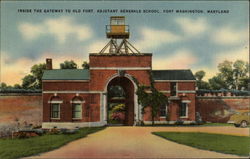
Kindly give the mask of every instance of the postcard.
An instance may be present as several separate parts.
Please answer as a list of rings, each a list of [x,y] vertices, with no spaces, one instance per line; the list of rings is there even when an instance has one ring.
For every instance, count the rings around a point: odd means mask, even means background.
[[[23,157],[32,158],[236,158],[249,156],[249,95],[249,1],[64,1],[5,1],[1,2],[0,79],[0,158],[19,158]]]

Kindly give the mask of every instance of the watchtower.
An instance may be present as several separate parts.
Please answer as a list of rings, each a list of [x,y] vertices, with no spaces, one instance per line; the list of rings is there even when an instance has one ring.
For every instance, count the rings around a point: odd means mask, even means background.
[[[126,54],[133,53],[131,54],[140,53],[131,43],[129,43],[127,39],[129,39],[130,34],[129,29],[129,25],[126,25],[125,22],[125,17],[123,16],[111,16],[110,19],[110,25],[106,25],[106,37],[110,39],[111,39],[107,45],[99,52],[100,54],[104,53],[115,54]],[[108,52],[106,51],[107,49],[108,51]]]

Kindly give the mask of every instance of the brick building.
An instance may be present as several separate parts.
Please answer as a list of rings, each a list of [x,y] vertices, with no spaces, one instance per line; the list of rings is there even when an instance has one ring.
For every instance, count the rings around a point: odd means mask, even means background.
[[[47,69],[44,73],[42,80],[43,84],[43,128],[51,128],[55,127],[62,128],[70,128],[90,126],[98,126],[110,124],[131,125],[137,125],[143,122],[146,124],[151,123],[150,109],[146,109],[144,113],[141,112],[141,107],[138,103],[136,94],[137,86],[132,78],[136,78],[140,84],[150,85],[150,80],[149,71],[151,71],[155,87],[161,92],[168,96],[169,104],[161,108],[155,123],[160,123],[173,122],[180,120],[187,122],[195,121],[195,78],[190,70],[152,70],[152,54],[148,53],[141,53],[128,42],[129,34],[125,24],[124,17],[111,17],[111,21],[109,26],[107,26],[107,38],[111,39],[109,43],[98,53],[89,53],[89,69],[52,69],[52,59],[46,59]],[[119,39],[121,43],[118,45]]]

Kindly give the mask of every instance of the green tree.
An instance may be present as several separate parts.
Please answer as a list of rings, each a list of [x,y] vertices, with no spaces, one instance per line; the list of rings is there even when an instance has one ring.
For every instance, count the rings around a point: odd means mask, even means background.
[[[225,89],[229,89],[228,88],[221,74],[217,74],[217,75],[213,77],[210,79],[209,78],[209,82],[211,89],[216,90],[223,89],[221,88]]]
[[[26,89],[30,89],[37,88],[38,87],[38,83],[35,81],[37,81],[35,77],[33,75],[29,74],[30,75],[26,75],[22,80],[22,87]]]
[[[219,72],[220,76],[219,74],[220,77],[218,78],[221,78],[225,83],[227,88],[229,89],[234,88],[234,80],[233,73],[234,75],[233,70],[233,62],[225,60],[225,61],[221,63],[218,65],[218,69],[220,73]]]
[[[36,80],[35,79],[35,84],[34,88],[36,88],[41,89],[42,85],[42,78],[44,71],[45,69],[46,71],[46,64],[44,63],[40,63],[42,64],[36,64],[31,67],[31,71],[30,71],[32,75],[33,75]]]
[[[85,69],[89,69],[89,63],[86,61],[84,61],[82,65],[82,68]]]
[[[134,78],[135,83],[136,83],[138,88],[137,89],[136,93],[138,96],[138,103],[142,106],[142,110],[144,113],[145,108],[150,107],[151,109],[151,115],[152,125],[154,125],[155,116],[156,117],[157,117],[161,106],[166,106],[168,102],[168,98],[162,93],[157,90],[154,86],[154,82],[152,78],[151,72],[149,72],[150,76],[150,80],[151,82],[150,86],[140,85],[138,81]]]
[[[241,89],[243,87],[247,88],[247,85],[245,83],[247,78],[247,74],[249,70],[249,65],[248,63],[241,60],[238,60],[234,62],[233,67],[234,67],[233,71],[234,79],[234,83],[235,89]]]
[[[243,88],[248,88],[249,76],[248,71],[249,73],[249,63],[241,60],[237,60],[234,62],[228,61],[226,60],[218,65],[219,73],[215,76],[213,78],[209,79],[209,83],[212,89],[222,89],[220,88],[229,89],[237,89],[239,90]]]
[[[197,71],[194,76],[195,76],[195,77],[197,80],[197,87],[200,89],[210,89],[210,86],[208,82],[202,80],[204,77],[206,73],[204,72],[206,71],[201,70],[199,71]]]
[[[77,69],[77,64],[72,60],[69,61],[67,60],[65,61],[64,62],[60,64],[60,68],[63,69]]]
[[[16,84],[12,87],[16,89],[21,89],[23,87],[19,84]]]
[[[2,82],[0,85],[0,89],[6,89],[8,87],[6,83]]]
[[[202,70],[198,71],[197,71],[194,76],[195,76],[195,78],[199,81],[201,81],[205,75],[206,73]]]

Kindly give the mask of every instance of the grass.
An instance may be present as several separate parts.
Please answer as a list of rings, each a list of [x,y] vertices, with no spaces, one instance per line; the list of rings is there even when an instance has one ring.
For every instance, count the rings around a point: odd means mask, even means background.
[[[98,131],[102,130],[106,127],[93,127],[91,128],[84,128],[80,129],[77,133],[73,134],[63,134],[51,135],[47,134],[42,136],[28,138],[26,139],[0,139],[0,158],[7,159],[13,159],[23,157],[25,157],[37,154],[44,152],[50,151],[54,149],[58,148],[74,140],[85,137],[89,134],[94,133]]]
[[[154,132],[152,133],[156,135],[164,138],[168,140],[176,142],[182,144],[194,147],[201,149],[209,150],[228,154],[231,154],[243,156],[249,156],[250,139],[249,137],[239,136],[226,135],[214,134],[206,133],[186,132]]]

